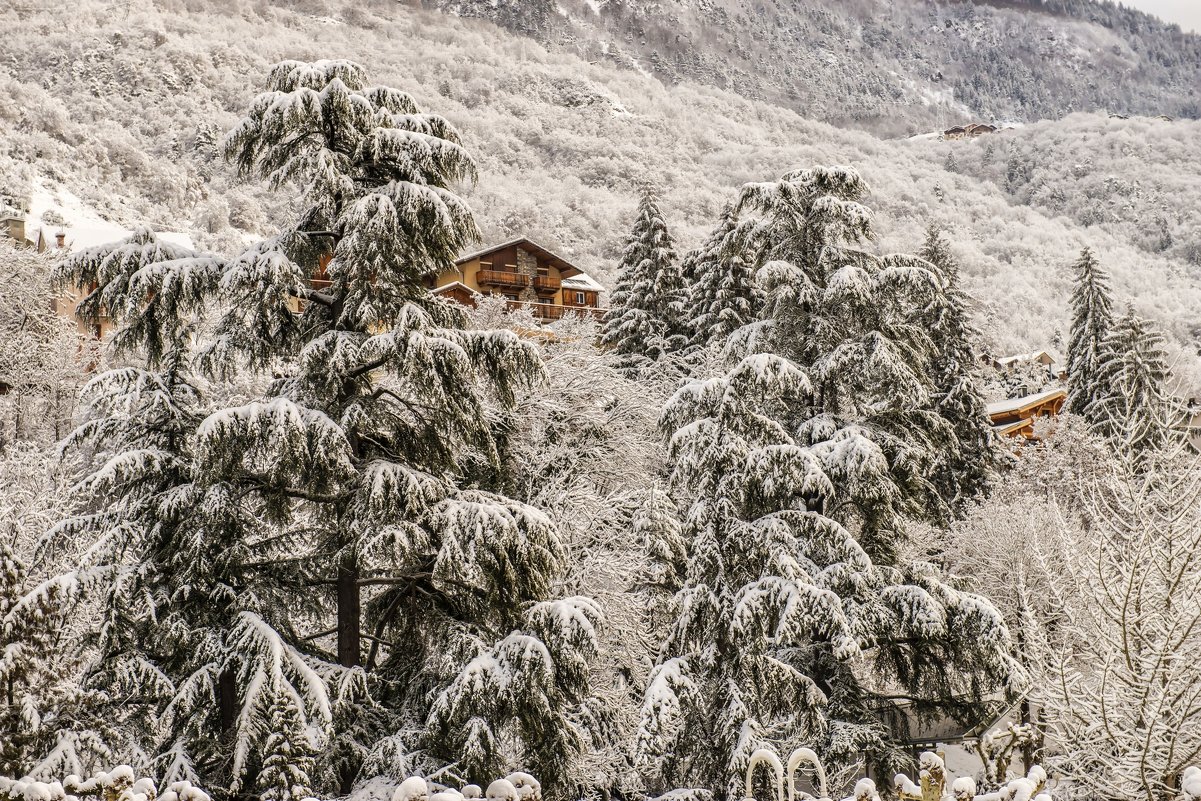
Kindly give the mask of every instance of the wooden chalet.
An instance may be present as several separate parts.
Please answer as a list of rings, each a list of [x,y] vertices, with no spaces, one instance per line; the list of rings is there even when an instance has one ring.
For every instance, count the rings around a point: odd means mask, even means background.
[[[1061,389],[1054,389],[987,405],[986,410],[995,431],[998,435],[1024,439],[1030,441],[1038,440],[1034,430],[1034,423],[1037,418],[1055,416],[1059,414],[1066,399],[1066,392]]]
[[[577,313],[600,317],[606,310],[600,307],[599,298],[602,287],[583,271],[558,255],[527,238],[519,238],[464,255],[456,262],[454,268],[443,272],[430,282],[430,290],[467,305],[474,305],[476,296],[489,294],[503,296],[512,309],[527,308],[539,319],[545,321],[560,319],[564,314]]]
[[[944,131],[941,137],[945,140],[955,140],[975,138],[987,134],[996,132],[998,128],[992,125],[984,123],[972,123],[962,126],[955,126]]]

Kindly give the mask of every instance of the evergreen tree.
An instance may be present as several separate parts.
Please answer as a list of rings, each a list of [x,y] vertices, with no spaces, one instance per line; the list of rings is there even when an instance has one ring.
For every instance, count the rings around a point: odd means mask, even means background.
[[[837,516],[839,495],[826,468],[826,447],[806,445],[781,422],[810,399],[815,387],[806,374],[790,361],[770,354],[749,355],[725,375],[685,385],[669,403],[663,415],[674,461],[672,483],[692,503],[685,528],[690,554],[685,585],[675,598],[675,616],[647,689],[638,749],[654,790],[683,786],[713,790],[719,798],[739,798],[749,756],[758,748],[816,747],[831,762],[852,763],[865,752],[872,763],[892,771],[907,758],[901,735],[890,735],[878,717],[894,698],[910,698],[921,708],[968,713],[981,692],[997,687],[1009,671],[1008,637],[1000,615],[982,598],[950,588],[925,566],[877,566]],[[877,458],[861,443],[841,438],[846,460],[860,462]]]
[[[880,720],[887,696],[909,698],[920,710],[973,718],[1013,672],[1006,630],[998,612],[977,596],[953,589],[925,564],[907,564],[898,556],[904,518],[923,514],[935,492],[924,474],[954,446],[954,429],[930,407],[935,390],[929,371],[937,350],[921,323],[924,310],[947,301],[927,263],[914,257],[872,255],[858,245],[872,237],[870,212],[858,202],[866,190],[857,173],[844,168],[818,168],[790,174],[780,182],[745,187],[739,213],[759,212],[747,221],[766,294],[765,317],[734,335],[749,353],[724,375],[686,385],[668,403],[663,417],[673,459],[672,483],[691,505],[685,528],[689,557],[685,585],[676,597],[676,617],[647,690],[639,750],[657,787],[688,785],[713,790],[722,798],[738,793],[749,756],[759,747],[817,746],[828,760],[851,762],[864,753],[887,773],[904,758],[903,737]]]
[[[727,207],[723,212],[720,223],[699,250],[691,253],[686,261],[693,276],[688,282],[689,295],[686,315],[692,346],[703,346],[715,341],[722,342],[735,331],[757,319],[761,299],[755,287],[752,267],[745,254],[745,245],[740,238],[737,217],[732,207]]]
[[[604,319],[601,342],[631,365],[645,359],[656,359],[667,351],[678,350],[684,343],[684,316],[685,290],[682,273],[676,261],[673,242],[653,194],[645,189],[640,200],[637,218],[626,243],[619,267],[618,280],[610,299],[610,308]]]
[[[1128,310],[1111,328],[1102,345],[1097,384],[1105,388],[1106,394],[1094,400],[1086,410],[1089,417],[1095,421],[1094,426],[1117,449],[1138,459],[1165,447],[1169,439],[1174,415],[1173,402],[1165,385],[1170,375],[1162,333],[1151,323]]]
[[[239,504],[231,485],[204,475],[198,462],[197,433],[213,401],[192,365],[191,342],[207,296],[218,288],[222,262],[162,242],[144,228],[122,242],[85,250],[64,261],[56,271],[60,281],[92,289],[79,305],[79,314],[92,325],[105,318],[117,326],[112,341],[116,356],[140,363],[102,373],[84,389],[89,418],[64,441],[64,450],[78,452],[89,465],[77,487],[79,511],[51,531],[50,542],[77,541],[92,543],[75,569],[46,583],[30,597],[34,600],[54,591],[98,606],[100,621],[76,647],[96,654],[83,671],[82,691],[59,710],[59,741],[52,758],[67,769],[122,753],[142,753],[159,766],[166,781],[205,779],[236,790],[261,758],[264,739],[265,687],[275,688],[298,705],[298,713],[328,728],[330,698],[347,692],[344,675],[318,674],[291,643],[297,639],[283,610],[301,617],[314,608],[295,592],[299,576],[291,561],[296,543],[278,535],[260,509]]]
[[[754,242],[758,279],[766,296],[761,319],[735,335],[751,351],[771,352],[790,360],[809,377],[814,389],[787,421],[800,443],[819,448],[838,495],[841,514],[854,526],[857,540],[874,559],[889,563],[903,539],[903,518],[941,517],[946,509],[931,478],[934,465],[948,460],[960,447],[953,427],[936,408],[932,367],[937,351],[923,316],[925,310],[949,306],[939,280],[923,259],[904,255],[875,255],[865,248],[875,237],[871,212],[860,202],[868,189],[858,174],[848,168],[817,168],[791,173],[778,182],[746,186],[738,204],[749,241]]]
[[[975,374],[977,361],[973,345],[980,337],[970,318],[972,300],[959,286],[959,269],[942,234],[932,225],[918,255],[931,266],[941,285],[942,295],[926,311],[928,329],[934,348],[929,371],[935,389],[931,398],[934,410],[953,428],[954,437],[949,446],[940,453],[932,474],[932,479],[944,501],[955,511],[983,491],[991,475],[998,466],[998,455],[981,388]]]
[[[60,592],[54,591],[38,597],[35,604],[20,604],[30,588],[26,562],[0,537],[0,630],[4,644],[0,654],[0,730],[5,734],[0,740],[0,775],[13,776],[25,775],[31,760],[46,743],[46,731],[42,720],[54,701],[46,695],[53,693],[52,686],[59,676],[51,654],[56,635],[64,623]]]
[[[445,119],[421,112],[408,94],[368,84],[363,68],[346,61],[282,62],[225,144],[228,156],[245,176],[298,187],[303,210],[292,226],[233,261],[222,280],[220,297],[226,309],[206,361],[219,376],[241,367],[275,376],[263,398],[210,416],[197,431],[200,470],[236,487],[243,506],[263,509],[287,537],[306,540],[296,555],[305,586],[333,615],[334,628],[303,638],[316,651],[332,637],[336,663],[355,674],[368,673],[371,698],[336,715],[338,728],[317,769],[326,786],[346,791],[365,760],[378,769],[393,753],[403,763],[419,748],[430,761],[457,762],[461,774],[483,782],[522,754],[551,788],[582,747],[584,725],[577,713],[588,692],[587,669],[600,612],[586,600],[553,601],[549,593],[566,559],[557,530],[540,511],[487,489],[486,477],[500,469],[501,444],[484,409],[511,407],[518,391],[544,379],[537,348],[509,331],[470,330],[462,308],[428,293],[426,279],[448,269],[477,232],[470,210],[451,186],[475,175],[474,163]],[[324,250],[329,287],[313,288],[302,265]],[[393,731],[418,732],[402,742]]]
[[[1104,396],[1107,392],[1101,377],[1101,368],[1103,345],[1113,321],[1112,304],[1109,285],[1109,278],[1090,249],[1085,248],[1073,267],[1074,285],[1071,297],[1072,323],[1068,347],[1068,395],[1066,406],[1069,412],[1084,416],[1094,423],[1096,419],[1089,410],[1094,401]]]
[[[320,755],[309,778],[321,794],[347,791],[364,763],[381,772],[458,762],[460,773],[481,782],[522,756],[554,786],[585,741],[588,673],[600,611],[585,599],[550,599],[566,554],[552,523],[531,507],[473,485],[471,470],[496,463],[500,449],[487,408],[511,406],[516,391],[543,378],[537,349],[510,332],[467,330],[462,309],[427,292],[425,278],[446,269],[477,232],[468,207],[449,187],[474,175],[474,164],[444,119],[420,112],[409,95],[384,87],[369,87],[362,68],[346,61],[277,64],[246,117],[226,139],[226,153],[244,175],[297,186],[302,211],[293,225],[228,262],[172,251],[143,231],[119,246],[84,253],[64,267],[63,278],[96,288],[81,306],[85,314],[107,313],[122,322],[113,343],[147,361],[93,382],[99,416],[73,437],[104,457],[85,485],[102,500],[103,512],[72,519],[61,531],[104,543],[92,553],[100,561],[61,581],[68,589],[86,579],[108,588],[95,682],[149,702],[110,710],[115,730],[135,733],[125,751],[143,751],[182,774],[202,767],[233,791],[255,786],[271,759],[272,713],[304,726]],[[266,388],[230,406],[207,394],[189,353],[197,316],[206,308],[219,309],[211,342],[197,360],[208,377]],[[324,255],[328,286],[315,287],[306,279]],[[493,665],[493,685],[475,682],[483,666]]]
[[[277,698],[272,704],[268,717],[270,725],[264,750],[267,756],[256,783],[262,801],[301,801],[312,796],[310,776],[314,765],[314,750],[294,705],[283,702]]]

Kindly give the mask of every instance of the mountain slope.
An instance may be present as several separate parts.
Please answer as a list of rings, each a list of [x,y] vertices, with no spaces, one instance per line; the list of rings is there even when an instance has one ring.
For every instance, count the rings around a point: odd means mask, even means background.
[[[19,185],[33,174],[70,190],[123,226],[145,220],[163,229],[191,231],[200,245],[230,252],[247,238],[267,233],[289,205],[288,195],[239,184],[217,156],[216,142],[258,90],[270,64],[284,58],[346,57],[364,63],[376,80],[411,91],[424,107],[449,117],[480,162],[480,183],[467,192],[488,242],[526,234],[560,251],[609,285],[623,238],[633,218],[638,186],[648,180],[660,190],[665,213],[682,249],[699,244],[739,185],[812,164],[851,164],[871,184],[884,250],[914,250],[929,222],[944,226],[963,264],[967,288],[980,304],[979,317],[996,351],[1018,352],[1060,346],[1066,333],[1067,266],[1087,243],[1113,272],[1119,298],[1161,321],[1179,342],[1196,348],[1196,309],[1201,307],[1201,279],[1179,248],[1153,252],[1141,242],[1139,226],[1093,222],[1010,191],[997,174],[1011,158],[1053,134],[1064,137],[1063,149],[1096,152],[1095,168],[1164,192],[1201,177],[1192,154],[1201,149],[1201,122],[1113,121],[1102,115],[1084,116],[1069,126],[1018,128],[975,142],[893,141],[804,119],[790,110],[692,82],[670,87],[650,76],[543,47],[484,22],[380,4],[340,15],[322,4],[281,8],[238,3],[195,11],[137,0],[117,4],[87,0],[71,10],[29,4],[8,33],[13,46],[0,85],[14,102],[0,108],[0,175]],[[1153,124],[1179,145],[1160,152],[1147,147],[1135,161],[1109,161],[1139,126]],[[1070,164],[1058,156],[1039,179],[1051,188]]]
[[[931,2],[927,0],[857,0],[837,3],[811,0],[424,0],[424,5],[464,16],[484,18],[555,48],[649,72],[668,83],[694,80],[789,107],[804,116],[894,134],[964,122],[971,118],[1010,121],[1056,118],[1074,111],[1108,110],[1117,113],[1196,117],[1201,115],[1201,39],[1135,10],[1089,0],[1011,0],[990,2]]]

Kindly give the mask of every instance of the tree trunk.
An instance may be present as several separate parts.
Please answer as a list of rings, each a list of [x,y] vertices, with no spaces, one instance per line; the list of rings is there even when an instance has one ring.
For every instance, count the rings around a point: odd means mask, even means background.
[[[233,670],[226,668],[218,676],[218,693],[219,723],[221,732],[228,732],[232,730],[235,724],[237,715],[237,695],[236,678]]]
[[[355,562],[349,560],[339,567],[336,582],[337,602],[337,646],[339,663],[345,667],[355,667],[361,664],[361,604],[358,567]]]

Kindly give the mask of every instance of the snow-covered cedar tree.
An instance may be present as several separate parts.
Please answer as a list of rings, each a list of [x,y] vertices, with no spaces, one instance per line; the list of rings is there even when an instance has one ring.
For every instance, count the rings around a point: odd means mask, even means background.
[[[1166,387],[1170,374],[1162,333],[1154,324],[1139,317],[1131,310],[1113,323],[1101,346],[1098,383],[1104,393],[1093,399],[1086,412],[1097,430],[1118,450],[1138,458],[1165,448],[1168,444],[1175,417],[1181,413]]]
[[[1068,388],[1067,411],[1094,420],[1090,405],[1106,393],[1101,374],[1104,342],[1113,323],[1112,300],[1108,274],[1103,269],[1091,249],[1085,248],[1072,268],[1074,282],[1071,297],[1072,320],[1067,355]]]
[[[610,297],[610,308],[604,319],[601,342],[632,365],[642,361],[658,359],[664,352],[679,350],[684,343],[685,287],[671,236],[654,195],[648,188],[642,193],[635,222],[628,236],[618,268],[617,282]]]
[[[929,368],[933,389],[932,399],[935,411],[953,428],[954,438],[943,448],[939,449],[930,477],[942,498],[955,512],[984,490],[991,476],[999,466],[999,453],[985,405],[983,390],[977,375],[979,361],[974,347],[981,337],[972,321],[973,301],[960,287],[958,266],[945,239],[937,228],[931,226],[918,255],[929,264],[940,283],[942,291],[922,314],[934,349]]]
[[[478,236],[470,209],[452,187],[475,176],[475,164],[446,120],[420,111],[409,94],[369,83],[363,68],[346,60],[284,62],[271,69],[266,88],[225,140],[225,153],[244,177],[295,188],[301,210],[292,225],[229,262],[216,295],[224,311],[204,361],[215,376],[245,371],[273,377],[262,398],[211,414],[196,431],[197,471],[207,480],[232,487],[240,510],[264,517],[293,548],[299,593],[322,602],[329,615],[316,617],[292,644],[314,658],[368,678],[370,697],[338,700],[330,742],[322,744],[313,781],[317,792],[347,791],[367,759],[377,769],[400,770],[385,757],[421,750],[431,763],[455,763],[458,775],[480,782],[520,763],[543,778],[550,794],[585,742],[576,710],[586,695],[599,610],[586,598],[553,599],[552,589],[565,564],[565,549],[556,528],[542,511],[476,484],[474,468],[498,462],[500,449],[487,407],[511,407],[518,392],[545,379],[537,348],[511,331],[469,329],[461,308],[428,292],[426,280],[452,267],[455,257]]]
[[[940,411],[934,364],[939,352],[925,315],[950,304],[941,282],[924,259],[906,255],[878,255],[867,249],[875,237],[872,212],[861,203],[868,187],[852,168],[821,167],[793,172],[776,182],[746,185],[741,192],[738,209],[748,240],[755,243],[756,280],[766,295],[761,318],[735,334],[732,348],[780,355],[805,374],[811,386],[780,422],[799,444],[812,447],[835,490],[831,509],[814,508],[837,517],[873,559],[888,564],[904,538],[904,518],[944,518],[948,510],[932,480],[937,468],[969,456],[980,437],[974,429],[965,429],[970,441],[960,444],[955,425]],[[968,373],[968,365],[948,362],[938,378],[946,388]]]
[[[982,694],[1002,688],[1013,670],[1008,633],[999,613],[984,599],[951,587],[927,564],[876,565],[855,537],[856,515],[844,507],[829,465],[833,451],[841,464],[877,487],[887,487],[879,453],[861,434],[835,432],[833,441],[809,442],[809,430],[788,422],[797,409],[811,403],[817,388],[805,370],[780,355],[758,353],[745,356],[725,374],[685,384],[667,404],[663,420],[673,460],[672,483],[691,504],[684,529],[689,555],[684,587],[675,597],[675,617],[646,690],[638,750],[653,791],[682,786],[710,790],[720,798],[740,798],[747,761],[757,748],[816,747],[824,759],[841,767],[865,757],[889,774],[905,760],[904,732],[889,730],[884,712],[895,700],[910,699],[920,708],[971,718]]]
[[[30,588],[30,579],[25,561],[11,546],[7,539],[7,531],[0,534],[0,630],[5,645],[0,653],[0,729],[5,733],[0,742],[0,775],[21,776],[26,774],[36,753],[47,745],[42,721],[47,704],[44,693],[59,676],[50,655],[63,622],[60,592],[49,592],[39,597],[37,603],[17,608]]]
[[[0,239],[0,261],[5,267],[5,290],[0,296],[0,453],[14,441],[27,440],[40,443],[56,442],[69,429],[78,389],[85,381],[85,369],[98,360],[95,341],[80,334],[74,322],[54,311],[56,298],[51,282],[52,263],[49,255],[16,246],[7,236]]]
[[[1195,455],[1175,446],[1142,459],[1118,451],[1096,483],[1082,487],[1080,507],[1060,530],[1045,533],[1063,538],[1062,557],[1052,566],[1057,594],[1072,625],[1054,629],[1057,660],[1042,693],[1048,724],[1048,741],[1058,745],[1054,767],[1078,789],[1078,797],[1171,801],[1178,798],[1178,776],[1201,755],[1201,692],[1201,562],[1201,469]]]
[[[82,251],[64,260],[55,271],[58,281],[88,290],[78,313],[86,323],[112,322],[115,357],[130,364],[98,375],[83,389],[84,421],[61,445],[66,453],[77,453],[86,466],[74,489],[73,515],[58,523],[46,538],[51,551],[71,542],[87,543],[74,566],[31,591],[19,606],[32,605],[56,592],[75,602],[78,615],[95,615],[73,647],[88,655],[77,692],[55,715],[58,743],[37,770],[76,772],[113,757],[152,764],[166,781],[192,780],[199,774],[217,786],[236,788],[262,761],[267,727],[261,722],[273,702],[295,703],[299,715],[320,730],[329,728],[331,699],[347,694],[348,682],[293,646],[292,620],[302,620],[309,595],[300,591],[294,543],[272,528],[262,511],[239,503],[232,485],[202,474],[197,464],[198,432],[209,410],[205,381],[194,371],[191,345],[206,300],[217,289],[222,261],[161,242],[149,231],[141,228],[123,241]]]
[[[761,300],[754,282],[754,271],[746,253],[746,246],[739,237],[738,220],[732,207],[727,206],[723,211],[719,224],[702,246],[686,256],[683,269],[687,278],[688,299],[686,313],[691,345],[703,347],[711,342],[723,342],[735,331],[757,319]]]

